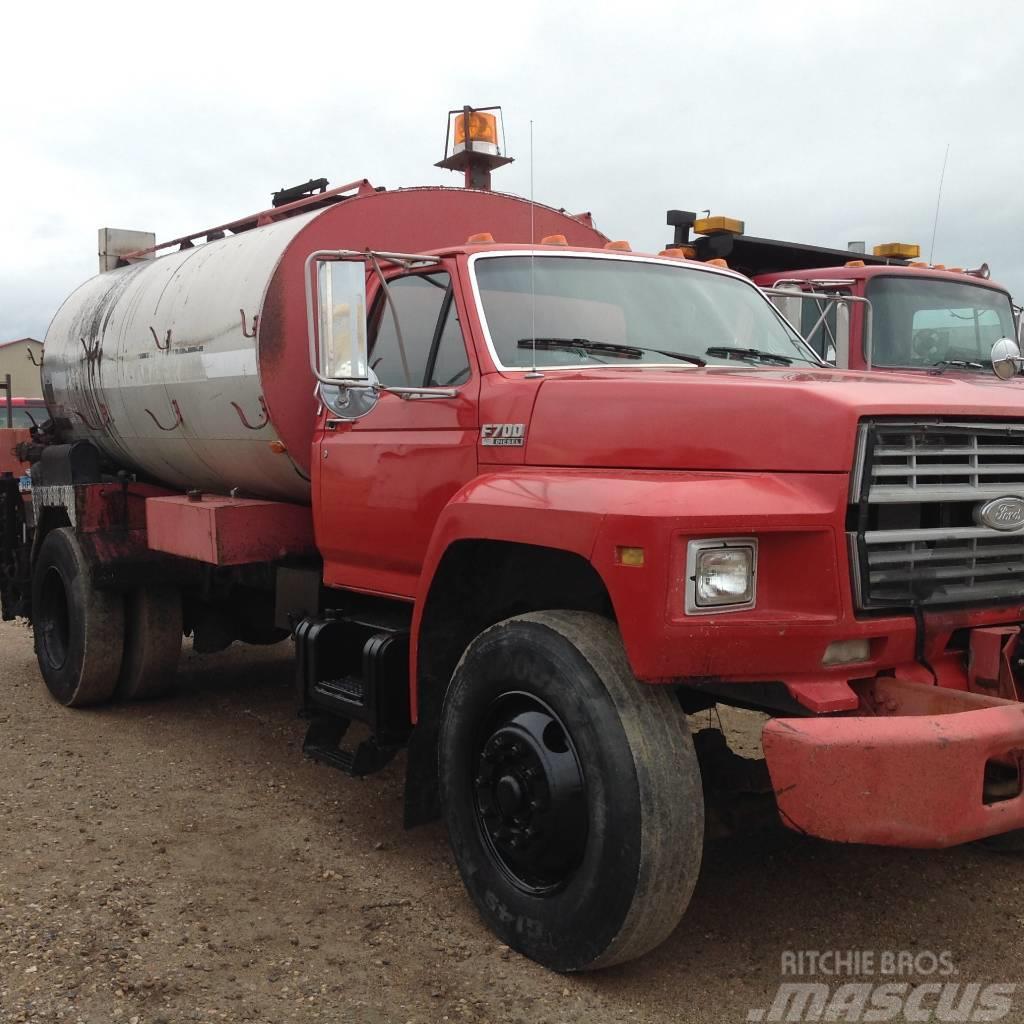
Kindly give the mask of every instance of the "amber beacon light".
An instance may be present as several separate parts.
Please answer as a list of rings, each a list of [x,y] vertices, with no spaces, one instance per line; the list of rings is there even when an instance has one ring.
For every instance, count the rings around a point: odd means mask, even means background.
[[[511,162],[511,158],[501,154],[504,132],[500,106],[480,108],[465,107],[448,111],[448,126],[445,143],[445,157],[434,166],[465,173],[465,188],[491,190],[491,171]]]

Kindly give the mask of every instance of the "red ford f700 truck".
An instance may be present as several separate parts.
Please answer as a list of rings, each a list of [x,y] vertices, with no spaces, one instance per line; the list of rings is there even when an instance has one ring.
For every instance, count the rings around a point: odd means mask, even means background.
[[[771,791],[783,822],[806,834],[843,841],[938,848],[1024,828],[1021,624],[1024,619],[1024,414],[1013,386],[978,387],[954,377],[863,374],[826,367],[746,277],[674,254],[643,255],[606,240],[588,220],[485,190],[498,145],[488,112],[467,111],[452,157],[474,187],[377,190],[364,181],[288,200],[261,214],[123,257],[66,299],[47,333],[43,377],[50,422],[19,453],[33,462],[30,505],[11,478],[0,482],[4,614],[31,617],[41,675],[54,698],[70,707],[151,696],[171,683],[184,632],[199,651],[292,638],[308,754],[356,775],[378,770],[405,747],[408,823],[443,813],[467,891],[500,939],[557,971],[597,968],[644,954],[680,922],[699,869],[705,816],[701,769],[685,715],[720,702],[770,713],[762,738]]]
[[[987,264],[968,270],[920,261],[917,244],[889,243],[875,246],[871,254],[857,250],[843,250],[746,235],[742,221],[671,209],[667,222],[675,228],[672,245],[701,260],[722,259],[767,290],[775,303],[824,359],[845,368],[977,374],[991,372],[990,352],[995,340],[1019,336],[1019,313],[1006,289],[991,280]]]

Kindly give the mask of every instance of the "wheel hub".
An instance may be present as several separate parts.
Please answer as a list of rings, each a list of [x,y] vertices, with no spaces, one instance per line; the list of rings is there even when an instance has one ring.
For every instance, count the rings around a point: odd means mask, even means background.
[[[583,773],[564,726],[552,709],[527,694],[513,694],[499,700],[484,736],[476,766],[477,817],[484,837],[499,863],[518,887],[534,894],[549,892],[563,886],[582,859],[587,837],[587,818]]]
[[[498,781],[495,787],[495,798],[501,814],[506,818],[510,817],[514,818],[523,809],[524,795],[524,788],[514,775],[504,775]]]

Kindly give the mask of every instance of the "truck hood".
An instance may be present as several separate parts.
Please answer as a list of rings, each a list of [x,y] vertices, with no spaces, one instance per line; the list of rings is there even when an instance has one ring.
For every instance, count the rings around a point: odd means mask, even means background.
[[[806,472],[846,472],[852,467],[858,420],[873,416],[960,419],[972,417],[1024,421],[1024,394],[994,377],[930,377],[892,372],[865,373],[809,368],[679,368],[549,371],[539,390],[527,434],[525,461],[532,465],[615,468]]]

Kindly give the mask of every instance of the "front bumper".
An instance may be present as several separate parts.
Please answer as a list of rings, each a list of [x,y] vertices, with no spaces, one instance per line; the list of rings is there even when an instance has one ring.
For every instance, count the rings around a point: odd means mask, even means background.
[[[1020,785],[1024,751],[1024,703],[892,679],[874,680],[867,704],[882,713],[824,718],[778,718],[767,722],[762,735],[765,756],[782,821],[796,831],[835,841],[924,848],[946,847],[1024,828],[1024,798]],[[1016,780],[996,799],[986,780],[986,766]]]

